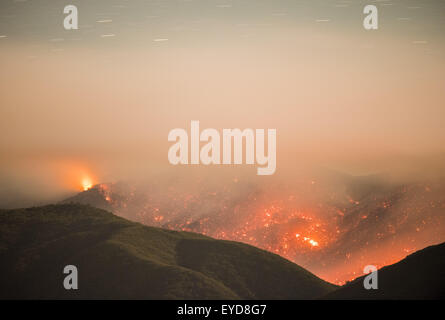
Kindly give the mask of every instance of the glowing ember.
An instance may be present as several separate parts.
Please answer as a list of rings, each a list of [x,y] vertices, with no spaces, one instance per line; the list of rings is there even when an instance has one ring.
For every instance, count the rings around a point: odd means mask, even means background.
[[[318,246],[319,245],[318,242],[315,241],[311,239],[310,238],[309,243],[313,246]]]

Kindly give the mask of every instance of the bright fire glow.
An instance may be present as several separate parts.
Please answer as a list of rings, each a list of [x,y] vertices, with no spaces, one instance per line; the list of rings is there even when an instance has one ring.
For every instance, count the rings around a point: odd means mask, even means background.
[[[92,188],[93,186],[92,180],[88,177],[84,177],[86,178],[83,178],[82,183],[82,187],[84,191],[86,191]]]

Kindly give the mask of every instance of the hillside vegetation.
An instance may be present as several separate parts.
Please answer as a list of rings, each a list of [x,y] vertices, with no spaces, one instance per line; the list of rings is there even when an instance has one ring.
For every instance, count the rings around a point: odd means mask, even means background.
[[[192,233],[179,232],[145,226],[125,220],[101,209],[79,204],[62,204],[22,209],[0,210],[0,299],[28,298],[95,299],[310,299],[322,296],[333,290],[334,286],[318,278],[304,269],[277,255],[240,243],[218,240]],[[63,286],[63,270],[66,265],[74,265],[78,268],[79,290],[66,290]]]

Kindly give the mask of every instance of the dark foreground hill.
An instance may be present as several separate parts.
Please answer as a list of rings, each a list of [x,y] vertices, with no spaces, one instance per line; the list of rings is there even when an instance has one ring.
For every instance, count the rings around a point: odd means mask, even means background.
[[[334,286],[318,278],[304,269],[274,254],[240,243],[217,240],[193,233],[178,232],[145,226],[125,220],[101,209],[77,204],[65,204],[21,209],[0,211],[0,298],[49,298],[78,299],[83,298],[154,299],[308,299],[320,297],[333,290]],[[63,286],[63,270],[66,265],[74,265],[78,268],[79,290],[65,290]]]
[[[389,266],[384,267],[378,271],[378,289],[374,290],[365,290],[363,284],[364,276],[357,279],[329,294],[324,297],[328,299],[445,299],[445,243],[428,247],[414,253],[397,263]]]

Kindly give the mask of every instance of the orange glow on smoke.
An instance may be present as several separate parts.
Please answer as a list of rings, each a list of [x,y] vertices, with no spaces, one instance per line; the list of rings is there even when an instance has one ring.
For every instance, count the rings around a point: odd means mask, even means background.
[[[92,174],[92,171],[87,164],[81,162],[67,161],[57,162],[58,173],[60,176],[63,187],[72,190],[86,191],[90,189],[97,183],[97,179],[96,175]]]
[[[45,157],[44,158],[35,160],[36,162],[30,168],[38,166],[40,171],[36,174],[31,175],[30,172],[28,175],[38,180],[42,189],[56,190],[53,192],[68,191],[72,192],[77,191],[85,191],[91,189],[96,184],[99,179],[95,168],[92,168],[90,164],[80,159],[73,159],[59,158],[49,159]],[[27,167],[23,170],[28,172]]]

